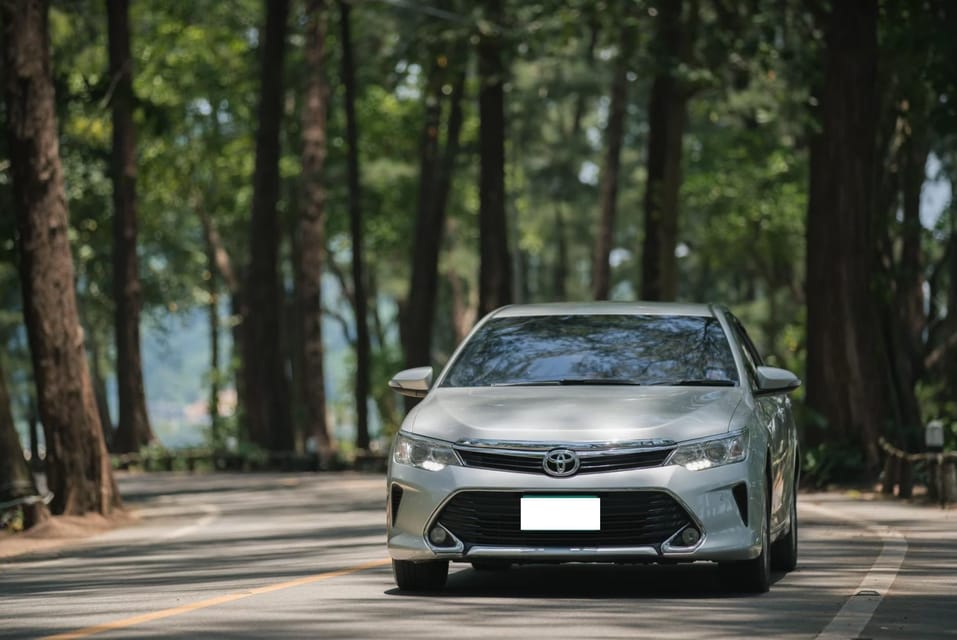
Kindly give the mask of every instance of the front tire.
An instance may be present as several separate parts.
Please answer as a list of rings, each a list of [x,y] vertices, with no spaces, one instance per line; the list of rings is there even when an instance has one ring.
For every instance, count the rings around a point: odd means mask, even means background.
[[[719,564],[719,571],[722,581],[733,590],[748,593],[764,593],[769,591],[770,585],[771,563],[770,518],[770,488],[766,487],[766,494],[764,516],[762,524],[762,546],[760,554],[751,560]]]
[[[411,591],[432,591],[441,590],[445,585],[448,573],[449,562],[440,560],[435,561],[416,562],[392,559],[392,565],[395,582],[400,590]]]
[[[796,506],[797,496],[797,487],[795,486],[792,495],[789,518],[789,531],[771,546],[771,563],[774,570],[789,572],[796,568],[798,557],[798,519]]]

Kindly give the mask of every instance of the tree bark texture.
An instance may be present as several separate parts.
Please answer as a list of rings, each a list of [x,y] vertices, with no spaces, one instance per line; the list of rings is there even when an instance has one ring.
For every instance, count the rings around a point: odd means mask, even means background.
[[[350,226],[352,241],[352,264],[353,296],[356,330],[356,348],[357,364],[355,384],[356,418],[356,448],[361,451],[369,448],[368,415],[369,379],[371,362],[367,295],[364,271],[363,238],[363,227],[361,214],[358,136],[355,108],[356,88],[350,21],[351,7],[349,3],[339,0],[342,54],[341,63],[342,82],[345,90],[345,109],[347,128],[347,173]]]
[[[85,333],[89,347],[90,368],[95,400],[102,428],[103,436],[108,449],[110,449],[114,435],[114,429],[109,407],[107,387],[105,378],[102,369],[102,354],[99,341],[94,331],[90,330]]]
[[[281,231],[277,204],[279,196],[279,165],[283,86],[283,72],[289,4],[288,0],[268,0],[264,3],[266,10],[266,23],[261,48],[261,83],[250,233],[250,259],[244,285],[242,327],[245,416],[249,438],[258,446],[271,451],[292,451],[294,442],[289,404],[288,381],[284,365],[281,338],[281,314],[283,297],[278,268]]]
[[[885,412],[880,376],[881,356],[878,315],[872,287],[876,265],[874,200],[875,196],[876,168],[877,40],[877,2],[834,3],[826,19],[825,73],[820,102],[821,131],[812,138],[807,243],[807,288],[808,314],[807,406],[821,418],[821,430],[809,429],[806,440],[812,445],[825,441],[861,449],[870,471],[877,471],[877,435],[883,432]]]
[[[222,445],[221,426],[221,417],[219,411],[220,375],[220,333],[219,310],[219,297],[217,271],[215,265],[215,249],[206,236],[205,240],[208,275],[207,290],[209,298],[207,305],[207,316],[209,328],[210,357],[209,368],[209,385],[208,412],[210,420],[210,435],[214,448]]]
[[[39,447],[39,420],[35,403],[32,398],[30,399],[27,417],[29,435],[30,457],[30,466],[33,471],[37,472],[43,470]]]
[[[505,206],[505,136],[504,83],[506,71],[502,56],[502,34],[503,0],[489,0],[484,3],[487,21],[492,24],[479,36],[478,51],[480,138],[479,230],[480,240],[479,311],[480,318],[498,307],[512,303],[512,261],[508,245],[508,230]]]
[[[113,289],[115,309],[116,370],[119,416],[113,447],[117,452],[132,452],[149,443],[154,439],[148,415],[143,381],[140,339],[141,288],[138,270],[137,247],[136,151],[133,115],[132,61],[130,49],[129,0],[107,0],[109,51],[109,67],[112,91],[111,98],[113,133],[112,143],[113,221]]]
[[[674,300],[677,294],[677,261],[675,255],[678,233],[678,210],[681,179],[683,135],[687,125],[687,110],[689,95],[686,88],[682,87],[675,73],[679,63],[688,58],[690,49],[690,33],[682,19],[682,0],[670,0],[659,4],[656,32],[659,68],[652,83],[648,111],[649,129],[647,153],[647,184],[643,202],[644,214],[644,236],[643,240],[641,298],[647,300]]]
[[[306,76],[301,117],[302,155],[302,201],[298,226],[297,279],[299,333],[303,342],[300,382],[301,401],[304,412],[304,432],[314,436],[321,465],[327,465],[335,455],[335,447],[327,425],[322,322],[322,277],[325,258],[325,225],[326,215],[325,164],[327,152],[327,121],[329,89],[326,79],[326,51],[327,9],[325,0],[310,0],[307,5],[306,44],[305,50]]]
[[[888,413],[893,419],[895,427],[887,436],[898,446],[906,450],[917,450],[923,447],[923,429],[920,404],[917,397],[917,385],[923,374],[924,346],[922,336],[925,326],[923,283],[923,253],[921,247],[923,228],[920,221],[920,199],[928,153],[926,100],[923,95],[923,87],[909,83],[895,126],[899,143],[893,146],[891,165],[898,168],[899,180],[892,180],[885,174],[881,180],[899,188],[900,198],[893,198],[890,208],[882,203],[879,209],[889,236],[898,212],[898,201],[903,215],[900,230],[900,257],[895,263],[893,253],[893,238],[887,237],[883,243],[892,253],[882,257],[881,263],[892,265],[893,273],[882,274],[890,286],[885,289],[894,293],[877,296],[883,319],[884,341],[889,365],[886,369]],[[910,497],[912,493],[911,463],[901,460],[898,464],[899,497]],[[891,457],[887,457],[883,479],[883,493],[891,493],[893,489]]]
[[[47,483],[54,496],[51,510],[57,514],[80,514],[94,510],[106,515],[121,505],[112,472],[96,407],[77,308],[72,255],[69,240],[68,210],[59,155],[48,29],[48,4],[41,0],[4,0],[0,6],[3,22],[3,70],[14,206],[17,220],[23,306],[47,451]]]
[[[201,223],[209,268],[211,272],[209,292],[212,299],[209,310],[211,359],[210,408],[211,427],[213,426],[213,442],[217,443],[218,424],[221,420],[218,409],[218,398],[223,376],[220,366],[219,347],[219,318],[218,277],[228,290],[230,302],[230,314],[235,317],[241,317],[242,311],[240,280],[233,266],[233,262],[225,247],[213,221],[201,202],[194,202]],[[242,408],[245,400],[243,372],[241,358],[239,358],[235,379],[241,415],[245,413]],[[233,324],[232,333],[232,349],[241,351],[243,343],[242,322]],[[230,356],[227,361],[238,360]]]
[[[11,402],[6,382],[5,372],[0,360],[0,504],[8,504],[23,501],[25,512],[29,514],[30,522],[25,523],[27,527],[49,517],[49,512],[43,502],[38,502],[39,496],[32,472],[24,457],[19,437],[16,431],[11,410]]]
[[[622,22],[619,33],[619,51],[615,66],[611,90],[611,96],[606,134],[606,152],[600,187],[600,209],[598,229],[595,248],[593,272],[593,295],[596,300],[606,300],[610,296],[611,278],[609,259],[614,237],[617,203],[621,152],[624,136],[629,62],[636,38],[636,28],[626,17]]]
[[[552,269],[552,296],[554,301],[565,301],[567,297],[568,266],[570,262],[565,221],[561,205],[556,205],[554,213],[554,235],[556,259]]]
[[[448,199],[455,160],[458,153],[460,132],[463,118],[461,99],[464,91],[466,56],[464,51],[458,49],[450,56],[444,51],[432,51],[433,58],[426,91],[426,107],[420,145],[420,170],[418,204],[412,255],[412,274],[408,301],[403,320],[403,334],[405,362],[408,367],[432,365],[431,351],[438,291],[438,262],[444,232]],[[440,152],[440,130],[442,117],[443,87],[450,82],[452,86],[449,98],[444,152]]]

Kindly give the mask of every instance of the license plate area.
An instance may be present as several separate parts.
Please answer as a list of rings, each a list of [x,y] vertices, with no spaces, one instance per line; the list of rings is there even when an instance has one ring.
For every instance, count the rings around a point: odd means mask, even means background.
[[[522,496],[521,501],[521,531],[600,531],[601,519],[600,497],[595,496]]]

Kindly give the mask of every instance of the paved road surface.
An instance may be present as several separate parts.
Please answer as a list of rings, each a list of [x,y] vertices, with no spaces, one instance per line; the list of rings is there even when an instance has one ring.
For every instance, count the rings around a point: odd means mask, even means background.
[[[665,567],[527,566],[500,573],[478,573],[466,565],[453,565],[447,588],[441,594],[407,595],[395,590],[384,547],[384,482],[382,476],[349,474],[291,475],[196,475],[153,474],[120,478],[128,503],[141,511],[141,523],[59,551],[0,560],[0,638],[125,638],[566,638],[956,638],[957,630],[957,512],[828,495],[801,496],[800,569],[776,580],[769,594],[756,597],[723,592],[712,565]]]

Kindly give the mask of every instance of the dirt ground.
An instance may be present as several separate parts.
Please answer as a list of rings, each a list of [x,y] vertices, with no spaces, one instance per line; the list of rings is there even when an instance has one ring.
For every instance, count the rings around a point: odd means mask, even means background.
[[[15,533],[6,530],[0,531],[0,559],[32,553],[49,551],[64,546],[71,545],[91,537],[136,522],[136,518],[130,512],[122,511],[108,517],[92,513],[79,516],[61,516],[53,517],[25,532]]]

